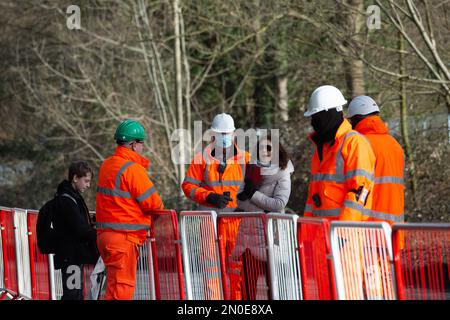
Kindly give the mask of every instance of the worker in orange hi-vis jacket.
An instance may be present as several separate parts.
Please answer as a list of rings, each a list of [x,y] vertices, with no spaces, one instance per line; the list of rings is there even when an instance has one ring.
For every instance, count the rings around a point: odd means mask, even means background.
[[[145,130],[139,122],[131,120],[125,120],[116,128],[115,139],[118,145],[114,154],[103,162],[100,168],[97,189],[96,204],[97,224],[97,244],[106,268],[107,277],[106,300],[131,300],[134,294],[138,256],[138,247],[145,242],[151,222],[149,212],[165,208],[152,182],[149,178],[146,171],[150,161],[142,156],[143,146],[145,138]]]
[[[348,117],[354,129],[365,136],[370,142],[376,158],[372,208],[368,213],[370,221],[385,221],[391,225],[404,222],[404,176],[405,168],[404,153],[400,144],[388,133],[388,129],[379,115],[380,110],[376,102],[370,96],[357,96],[350,102],[348,110]],[[403,240],[399,236],[398,248],[403,248]],[[388,270],[388,266],[385,266],[384,270]]]
[[[309,184],[308,196],[305,209],[305,216],[321,217],[333,220],[363,221],[368,220],[367,209],[371,208],[372,203],[375,156],[367,139],[356,131],[352,130],[351,124],[343,117],[342,107],[346,102],[341,92],[333,86],[321,86],[312,93],[308,110],[304,116],[312,116],[311,123],[314,129],[309,138],[314,144],[315,148],[311,164],[311,171],[312,175]]]
[[[392,225],[395,223],[404,222],[404,173],[405,167],[403,147],[388,133],[388,129],[379,115],[380,111],[376,102],[371,98],[367,96],[359,96],[350,101],[348,112],[348,117],[354,129],[365,136],[370,142],[376,158],[372,207],[368,214],[371,221],[385,221]]]
[[[199,204],[199,210],[213,210],[221,212],[232,212],[237,208],[236,195],[244,185],[245,169],[250,157],[248,152],[239,149],[234,140],[235,127],[233,118],[228,114],[223,113],[215,116],[211,128],[213,135],[212,141],[203,151],[195,155],[187,171],[182,187],[183,191],[188,198]],[[230,299],[241,299],[241,274],[242,262],[233,260],[230,255],[234,247],[239,226],[239,222],[235,220],[224,221],[226,226],[221,236],[225,247],[230,284]],[[217,292],[220,285],[219,265],[212,265],[210,278],[206,288],[211,292]],[[206,260],[215,260],[215,257],[209,257],[211,249],[204,253]],[[219,298],[213,294],[212,298]]]
[[[373,192],[375,156],[369,143],[365,137],[352,129],[351,124],[343,117],[343,107],[347,102],[340,90],[332,86],[326,85],[315,89],[311,96],[308,109],[304,115],[308,117],[312,116],[311,123],[314,131],[309,138],[314,144],[314,152],[311,164],[311,175],[307,200],[304,212],[304,216],[325,218],[329,220],[362,221],[368,220],[367,210],[371,209]],[[355,299],[364,297],[355,295]],[[342,261],[343,264],[352,262]]]

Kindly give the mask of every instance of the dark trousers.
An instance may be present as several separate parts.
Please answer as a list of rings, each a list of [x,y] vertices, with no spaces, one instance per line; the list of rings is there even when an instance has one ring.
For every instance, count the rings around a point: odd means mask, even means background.
[[[256,300],[257,290],[257,282],[260,275],[264,274],[266,278],[266,288],[270,287],[268,270],[266,261],[262,261],[252,255],[250,250],[246,249],[242,256],[243,268],[243,284],[242,286],[243,300]],[[268,298],[270,298],[269,290],[266,293]]]
[[[63,295],[61,300],[84,300],[83,294],[84,284],[83,265],[72,265],[65,267],[61,268],[62,278]]]

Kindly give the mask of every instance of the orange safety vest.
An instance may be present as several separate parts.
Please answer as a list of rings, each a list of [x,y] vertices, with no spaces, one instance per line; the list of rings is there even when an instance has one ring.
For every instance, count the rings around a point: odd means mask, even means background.
[[[96,222],[97,230],[112,230],[120,232],[125,232],[134,236],[138,243],[142,243],[145,241],[151,220],[148,213],[151,211],[164,208],[163,204],[153,184],[147,175],[146,169],[149,165],[149,160],[141,156],[137,153],[122,146],[118,146],[113,156],[106,159],[101,165],[99,173],[96,200]]]
[[[337,131],[333,145],[327,142],[323,146],[322,161],[319,160],[317,147],[312,139],[314,133],[309,136],[315,147],[311,165],[312,175],[309,184],[308,196],[305,208],[304,215],[308,217],[322,217],[331,220],[339,220],[362,221],[370,219],[366,213],[366,209],[370,209],[372,204],[375,157],[370,144],[364,136],[353,130],[348,120],[344,119]],[[359,198],[356,196],[359,189]]]
[[[186,196],[201,205],[199,209],[221,211],[234,211],[237,206],[236,199],[240,189],[244,187],[245,170],[251,155],[247,152],[243,152],[235,145],[236,154],[226,161],[226,167],[223,173],[218,172],[220,161],[213,157],[211,154],[215,144],[210,144],[201,152],[195,155],[188,169],[184,180],[182,184],[182,189]],[[223,234],[221,234],[225,248],[226,261],[229,271],[230,299],[241,299],[241,279],[240,274],[242,266],[241,261],[231,261],[231,253],[234,248],[239,227],[239,220],[235,221],[224,220],[225,229]],[[211,193],[223,194],[225,192],[230,192],[230,196],[233,200],[229,202],[226,208],[222,209],[215,208],[206,202],[206,197]],[[213,291],[217,290],[217,281],[210,279],[207,284],[209,290]]]
[[[229,202],[226,208],[219,211],[233,211],[237,206],[236,197],[240,190],[244,185],[245,171],[246,165],[249,161],[250,156],[248,152],[242,151],[235,145],[236,150],[236,154],[226,161],[226,167],[223,173],[218,172],[220,161],[210,155],[215,145],[211,144],[206,147],[204,151],[195,155],[188,169],[184,180],[182,184],[182,190],[188,198],[207,208],[216,209],[206,202],[206,197],[211,193],[223,194],[225,192],[230,192],[230,196],[233,200]]]
[[[391,224],[404,222],[404,172],[405,168],[404,153],[402,147],[393,137],[388,134],[388,129],[379,116],[370,116],[359,122],[355,128],[355,130],[366,136],[370,142],[376,158],[372,208],[368,214],[371,221],[385,221]]]

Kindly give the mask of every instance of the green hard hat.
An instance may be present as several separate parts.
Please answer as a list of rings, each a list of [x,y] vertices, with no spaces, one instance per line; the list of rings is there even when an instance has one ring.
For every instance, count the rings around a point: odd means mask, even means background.
[[[143,126],[138,122],[134,120],[127,119],[122,122],[117,128],[115,133],[114,138],[116,141],[120,141],[129,142],[135,140],[141,140],[141,141],[145,140],[145,131]]]

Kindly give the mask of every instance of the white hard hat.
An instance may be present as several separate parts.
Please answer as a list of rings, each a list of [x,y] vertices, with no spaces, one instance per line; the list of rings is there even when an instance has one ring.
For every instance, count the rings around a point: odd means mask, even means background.
[[[304,114],[305,118],[311,116],[314,114],[325,110],[326,111],[330,109],[337,109],[337,111],[342,111],[344,106],[347,102],[340,90],[333,86],[329,85],[317,87],[311,95],[309,102],[308,110]]]
[[[234,125],[234,121],[230,114],[222,113],[215,116],[212,123],[211,130],[215,132],[222,133],[230,133],[236,130]]]
[[[357,96],[350,102],[348,110],[348,117],[350,118],[356,115],[366,115],[375,112],[380,112],[379,108],[377,104],[371,97],[367,96]]]

